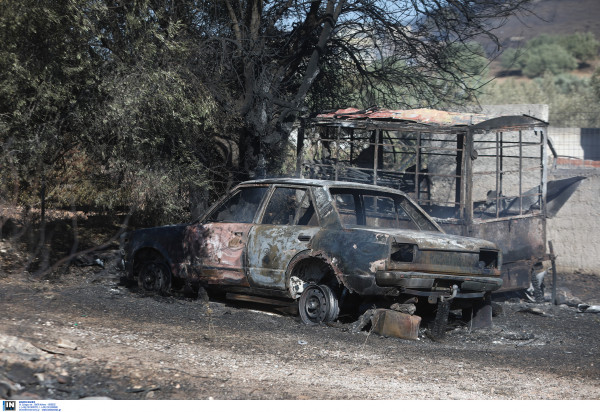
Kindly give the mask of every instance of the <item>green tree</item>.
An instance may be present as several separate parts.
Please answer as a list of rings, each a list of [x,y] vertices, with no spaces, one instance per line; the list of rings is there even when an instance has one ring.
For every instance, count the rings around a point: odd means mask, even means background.
[[[590,82],[594,93],[599,103],[600,101],[600,68],[596,68],[596,69],[593,74]]]
[[[501,60],[502,67],[507,70],[522,70],[527,77],[537,77],[547,71],[556,74],[571,70],[577,67],[578,62],[585,63],[597,57],[600,44],[592,33],[575,33],[568,35],[554,35],[542,34],[528,41],[524,49],[507,48],[502,55]]]
[[[447,2],[411,1],[318,0],[307,3],[278,0],[270,2],[255,0],[236,2],[226,1],[202,8],[204,20],[212,22],[205,50],[211,55],[206,61],[219,63],[206,68],[207,74],[226,86],[217,88],[216,100],[227,103],[227,111],[244,122],[238,133],[240,158],[245,160],[239,169],[249,173],[258,167],[260,155],[265,157],[271,170],[277,170],[295,120],[302,114],[346,101],[355,101],[356,91],[367,100],[382,106],[409,107],[414,104],[440,106],[470,99],[478,86],[471,82],[462,62],[449,52],[453,47],[486,35],[496,40],[490,31],[492,23],[520,11],[526,1]]]
[[[522,70],[524,67],[524,55],[523,50],[514,48],[509,48],[504,50],[501,56],[501,66],[506,70]]]
[[[193,2],[186,3],[187,7],[173,7],[158,1],[139,1],[126,5],[111,1],[68,0],[45,2],[27,0],[0,2],[0,133],[2,169],[12,171],[1,175],[0,195],[33,207],[81,205],[103,208],[137,205],[145,215],[154,217],[156,223],[166,220],[189,218],[188,202],[202,206],[209,196],[200,197],[200,202],[193,199],[204,193],[209,180],[230,181],[227,159],[233,156],[214,131],[219,124],[219,133],[227,133],[228,118],[218,116],[220,112],[205,85],[206,78],[198,67],[199,26],[193,11]]]
[[[600,47],[600,43],[591,32],[583,33],[578,32],[570,35],[558,37],[557,42],[561,45],[578,60],[581,62],[588,62],[594,59],[598,56],[598,48]]]
[[[485,91],[480,100],[482,104],[548,104],[550,108],[549,120],[551,125],[560,126],[595,127],[600,121],[600,98],[594,91],[594,87],[590,87],[590,81],[586,79],[581,79],[571,75],[563,74],[555,76],[548,72],[541,77],[533,80],[510,79],[502,82],[496,81],[492,82],[485,87]],[[587,114],[583,120],[581,116],[582,112]]]
[[[544,45],[551,45],[559,43],[560,35],[552,35],[543,33],[537,36],[526,43],[527,48],[533,48],[538,47]]]
[[[221,150],[217,133],[227,133],[227,120],[219,116],[220,111],[204,83],[206,79],[196,73],[198,35],[193,13],[188,7],[172,7],[157,1],[139,1],[129,5],[108,2],[98,3],[85,13],[94,31],[95,53],[102,58],[103,64],[99,67],[101,80],[94,114],[90,118],[90,130],[82,143],[93,158],[105,165],[105,177],[118,182],[120,191],[106,190],[96,199],[100,205],[137,204],[146,224],[189,219],[189,209],[203,209],[210,198],[198,198],[198,194],[210,189],[209,181],[231,180],[227,173],[227,154]]]
[[[480,86],[480,64],[463,50],[473,48],[470,41],[484,35],[495,39],[490,30],[497,21],[519,12],[528,0],[474,2],[462,0],[453,2],[361,0],[316,0],[308,2],[272,1],[144,0],[121,2],[114,0],[59,0],[55,1],[9,0],[0,2],[0,127],[3,151],[1,162],[16,167],[21,201],[33,205],[43,185],[54,205],[89,202],[98,207],[114,207],[135,202],[146,210],[183,215],[182,199],[208,199],[204,183],[216,181],[220,189],[255,174],[264,157],[270,173],[278,172],[289,149],[289,135],[299,115],[352,101],[399,107],[418,105],[440,106],[470,100]]]
[[[2,155],[0,161],[4,170],[12,170],[10,182],[3,182],[12,188],[18,199],[30,205],[40,207],[44,210],[46,195],[54,184],[53,179],[64,165],[65,155],[75,147],[85,128],[85,112],[89,108],[91,91],[96,84],[86,40],[86,27],[82,24],[77,10],[85,2],[69,1],[43,2],[26,0],[22,1],[7,1],[0,3],[0,105]]]
[[[577,68],[577,61],[568,51],[558,44],[541,44],[528,50],[526,55],[523,60],[523,74],[528,77],[533,78],[541,75],[548,71],[553,74],[557,74],[572,70]]]

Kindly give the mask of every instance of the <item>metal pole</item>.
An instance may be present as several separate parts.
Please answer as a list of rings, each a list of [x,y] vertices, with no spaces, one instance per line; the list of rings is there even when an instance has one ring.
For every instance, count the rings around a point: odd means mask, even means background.
[[[496,218],[500,217],[499,216],[499,208],[500,198],[499,200],[500,192],[499,194],[500,186],[500,175],[501,171],[500,156],[500,143],[499,134],[500,133],[496,132]]]
[[[373,184],[377,186],[378,161],[379,153],[379,146],[378,148],[379,142],[379,136],[380,130],[376,128],[375,132],[374,161],[374,171]]]
[[[417,201],[419,201],[421,192],[420,191],[420,176],[419,172],[421,167],[421,132],[418,132],[417,137],[416,157],[415,176],[415,192]]]
[[[463,171],[462,169],[463,165],[464,149],[465,133],[458,133],[456,136],[456,144],[457,150],[456,154],[455,175],[456,175],[455,180],[455,211],[459,211],[459,215],[462,208],[462,201],[463,183],[462,179]]]
[[[550,255],[552,267],[552,301],[553,305],[557,305],[557,296],[556,291],[557,287],[557,283],[556,262],[555,264],[556,257],[554,254],[553,243],[552,241],[548,241],[549,245]]]
[[[473,163],[475,161],[471,155],[475,151],[474,133],[470,128],[466,135],[464,150],[465,155],[463,156],[465,164],[464,169],[463,183],[464,187],[464,196],[461,200],[464,205],[464,210],[461,206],[461,218],[467,225],[470,228],[473,221],[473,203],[472,198],[473,176]],[[469,228],[464,234],[467,235],[472,232]]]
[[[522,163],[523,159],[522,146],[522,132],[523,131],[519,130],[519,215],[523,215],[523,208],[522,187],[522,171],[523,167]]]
[[[302,166],[304,154],[304,145],[305,131],[306,123],[303,119],[301,122],[300,127],[298,131],[297,143],[296,164],[296,176],[301,178],[304,177],[303,174]]]
[[[339,172],[338,167],[339,169],[339,154],[340,140],[340,136],[342,132],[341,126],[338,126],[337,131],[335,145],[336,143],[336,150],[334,164],[335,177],[334,179],[336,182],[339,178]]]
[[[500,140],[500,145],[499,143],[500,151],[500,155],[499,186],[497,208],[497,217],[499,217],[499,213],[501,204],[502,204],[502,211],[504,211],[504,199],[500,198],[504,196],[503,190],[504,158],[503,134],[504,132],[499,132]]]
[[[350,167],[354,166],[353,162],[354,154],[354,129],[353,127],[350,131],[350,158],[349,165]]]

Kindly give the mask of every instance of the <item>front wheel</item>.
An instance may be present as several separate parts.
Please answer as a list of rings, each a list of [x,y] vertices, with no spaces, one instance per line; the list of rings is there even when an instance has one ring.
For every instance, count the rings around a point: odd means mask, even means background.
[[[322,323],[332,322],[336,320],[339,313],[338,299],[330,288],[325,285],[309,285],[303,292],[299,300],[299,310],[300,316],[303,322],[308,325],[316,325]]]
[[[167,264],[161,261],[150,261],[144,263],[138,275],[138,286],[145,292],[163,294],[163,295],[169,292],[171,283],[171,275]]]

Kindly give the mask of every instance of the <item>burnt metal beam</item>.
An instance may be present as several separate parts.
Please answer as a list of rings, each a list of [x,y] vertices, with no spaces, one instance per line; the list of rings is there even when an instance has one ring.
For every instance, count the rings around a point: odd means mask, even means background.
[[[456,172],[455,172],[457,176],[455,182],[455,204],[461,205],[463,200],[462,197],[462,187],[463,179],[462,179],[464,146],[465,134],[461,133],[457,135],[456,146],[457,146],[456,161]]]

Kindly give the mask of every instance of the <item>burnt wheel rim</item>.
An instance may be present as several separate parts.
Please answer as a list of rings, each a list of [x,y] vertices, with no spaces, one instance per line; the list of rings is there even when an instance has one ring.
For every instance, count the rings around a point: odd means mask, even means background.
[[[143,290],[151,292],[165,292],[168,284],[168,275],[167,270],[164,264],[155,262],[150,262],[145,264],[140,274],[139,283]]]
[[[339,309],[338,300],[331,288],[325,285],[320,285],[319,287],[324,293],[328,300],[329,310],[325,319],[324,322],[332,322],[336,320],[339,314]]]
[[[302,294],[299,303],[299,310],[301,319],[305,324],[312,325],[316,325],[322,323],[327,319],[330,312],[329,296],[325,291],[318,286],[313,285],[306,288]]]

